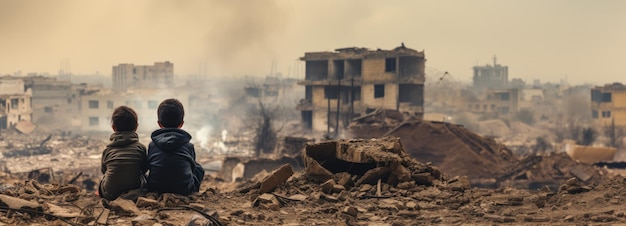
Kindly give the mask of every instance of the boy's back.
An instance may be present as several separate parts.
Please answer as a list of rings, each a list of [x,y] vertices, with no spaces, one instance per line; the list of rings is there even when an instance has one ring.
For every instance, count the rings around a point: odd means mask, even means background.
[[[193,144],[189,143],[191,136],[184,130],[177,128],[163,128],[152,132],[152,141],[149,145],[148,150],[148,159],[150,172],[148,178],[148,186],[151,191],[155,191],[161,193],[174,193],[186,195],[199,190],[193,185],[200,182],[195,182],[193,169],[196,167],[195,158],[195,152]]]
[[[148,165],[150,172],[148,178],[148,190],[160,193],[174,193],[184,195],[188,195],[199,190],[200,184],[204,175],[204,170],[195,160],[195,152],[193,144],[189,143],[191,139],[191,135],[180,128],[184,125],[184,109],[181,103],[175,99],[166,99],[160,103],[157,110],[159,129],[153,132],[151,136],[152,141],[149,145],[148,152]]]

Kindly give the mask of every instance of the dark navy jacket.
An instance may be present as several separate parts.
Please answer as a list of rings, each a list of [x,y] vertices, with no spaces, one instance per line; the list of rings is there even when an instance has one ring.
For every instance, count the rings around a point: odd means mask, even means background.
[[[196,156],[193,144],[190,143],[191,135],[182,129],[176,128],[162,128],[153,132],[151,136],[152,140],[148,148],[148,166],[149,170],[148,181],[148,190],[159,193],[174,193],[182,195],[188,195],[194,192],[198,192],[204,173],[203,169],[195,160]]]

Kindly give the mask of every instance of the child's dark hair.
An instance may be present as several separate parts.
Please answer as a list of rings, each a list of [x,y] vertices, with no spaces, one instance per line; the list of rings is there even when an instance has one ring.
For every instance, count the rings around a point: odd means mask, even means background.
[[[184,115],[184,109],[182,103],[176,99],[166,99],[159,104],[157,111],[159,121],[163,127],[170,128],[176,128],[183,123]]]
[[[112,115],[111,122],[114,127],[116,131],[120,132],[127,131],[135,131],[138,125],[138,117],[136,113],[132,108],[125,106],[120,106],[114,110]]]

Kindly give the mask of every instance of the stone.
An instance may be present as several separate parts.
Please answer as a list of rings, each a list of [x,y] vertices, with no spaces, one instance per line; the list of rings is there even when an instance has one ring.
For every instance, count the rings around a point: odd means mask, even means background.
[[[342,211],[342,213],[344,213],[351,216],[356,217],[357,217],[358,212],[357,208],[350,206],[346,206]]]
[[[288,199],[296,201],[303,201],[307,199],[308,197],[308,196],[300,194],[296,194],[296,195],[289,196]]]
[[[284,164],[279,168],[263,179],[261,183],[260,190],[261,193],[267,193],[273,191],[275,188],[284,183],[287,179],[293,175],[293,170],[290,164]]]
[[[457,180],[452,183],[448,184],[448,188],[452,190],[453,191],[464,191],[470,189],[470,182],[467,176],[462,176],[460,177],[456,176],[458,177]]]
[[[334,190],[334,185],[336,185],[335,181],[333,179],[329,179],[320,185],[322,189],[323,192],[327,194],[332,194]]]
[[[281,204],[280,203],[277,198],[273,195],[268,193],[264,193],[256,198],[253,202],[253,207],[261,207],[265,209],[276,210],[280,209]]]
[[[337,184],[341,185],[347,188],[352,187],[354,184],[354,180],[353,182],[352,177],[349,173],[343,172],[335,174],[337,177]]]
[[[109,203],[110,209],[118,215],[121,216],[135,216],[139,215],[140,211],[134,203],[130,200],[118,198],[110,202]]]
[[[174,207],[182,205],[188,205],[189,203],[189,197],[172,193],[164,193],[160,196],[159,200],[160,204],[159,205],[163,207]]]
[[[412,174],[411,177],[414,180],[417,185],[422,185],[431,186],[433,183],[434,178],[433,177],[430,172],[423,172],[425,173],[420,173]]]
[[[403,210],[398,212],[398,215],[402,217],[414,218],[418,216],[419,216],[419,212],[415,211],[414,211]]]
[[[359,190],[361,192],[369,192],[373,187],[373,186],[369,184],[365,184],[361,186]]]
[[[137,202],[136,200],[136,205],[138,208],[155,209],[160,207],[160,203],[156,200],[148,198],[142,197],[138,197]]]
[[[405,206],[407,208],[410,210],[413,210],[417,208],[418,206],[416,205],[418,204],[412,201],[410,201],[406,203]]]

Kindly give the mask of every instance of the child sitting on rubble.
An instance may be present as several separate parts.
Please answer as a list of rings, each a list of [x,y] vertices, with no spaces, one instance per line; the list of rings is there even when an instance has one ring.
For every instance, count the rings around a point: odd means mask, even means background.
[[[148,182],[148,190],[159,194],[166,193],[174,193],[182,195],[188,195],[194,192],[198,192],[204,175],[204,169],[196,162],[196,158],[194,146],[190,141],[192,136],[181,128],[184,122],[184,109],[182,104],[176,99],[167,99],[160,103],[157,110],[158,124],[160,128],[153,132],[151,136],[152,140],[148,147],[148,165],[149,169]]]
[[[110,201],[115,199],[123,193],[127,191],[144,187],[146,183],[145,173],[147,170],[147,162],[146,147],[140,143],[136,131],[138,124],[138,117],[134,110],[125,106],[120,106],[114,110],[111,120],[114,133],[110,137],[111,143],[109,143],[103,152],[101,164],[101,171],[104,175],[99,185],[98,193],[100,197]]]

